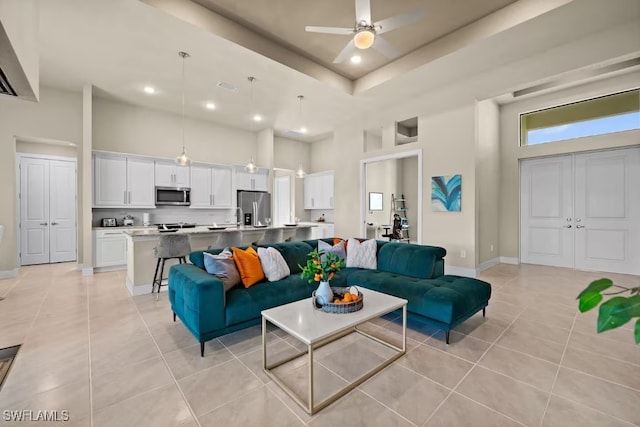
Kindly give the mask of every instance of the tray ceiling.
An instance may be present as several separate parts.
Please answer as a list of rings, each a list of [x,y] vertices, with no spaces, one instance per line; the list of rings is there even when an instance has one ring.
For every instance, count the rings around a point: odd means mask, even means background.
[[[308,33],[304,30],[306,25],[348,27],[353,27],[355,23],[355,0],[256,0],[248,1],[226,0],[193,0],[198,4],[286,48],[304,56],[352,80],[356,79],[392,61],[373,49],[359,51],[363,61],[357,65],[346,61],[340,64],[334,64],[333,60],[349,40],[350,36]],[[372,18],[374,22],[419,8],[426,10],[427,14],[422,21],[384,34],[384,38],[403,56],[422,46],[430,43],[512,3],[517,0],[371,0]]]

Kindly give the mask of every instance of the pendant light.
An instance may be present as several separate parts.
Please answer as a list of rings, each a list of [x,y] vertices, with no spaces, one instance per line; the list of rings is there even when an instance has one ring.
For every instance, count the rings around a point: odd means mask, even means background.
[[[191,158],[187,155],[185,145],[185,80],[185,60],[190,57],[189,53],[182,51],[178,53],[182,60],[182,152],[175,160],[176,164],[182,166],[191,166]]]
[[[306,133],[306,128],[301,124],[303,123],[302,118],[302,103],[304,99],[304,95],[300,95],[297,97],[299,101],[299,117],[300,127],[299,129],[300,133]],[[296,178],[304,178],[306,174],[304,170],[303,169],[301,162],[296,172],[295,173]]]
[[[250,141],[253,142],[253,83],[255,79],[254,77],[250,76],[248,80],[250,84],[250,105],[248,117],[249,117]],[[245,171],[251,174],[256,173],[257,168],[252,155],[250,161],[245,167]]]

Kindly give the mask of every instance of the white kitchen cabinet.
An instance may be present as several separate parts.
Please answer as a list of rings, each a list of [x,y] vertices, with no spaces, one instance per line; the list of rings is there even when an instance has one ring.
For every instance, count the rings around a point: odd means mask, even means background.
[[[191,191],[191,208],[230,208],[232,205],[232,170],[230,167],[218,166],[191,166],[191,180],[192,184]]]
[[[305,176],[304,187],[304,209],[334,209],[334,182],[333,171],[328,171],[314,174],[309,174]]]
[[[236,186],[238,190],[268,191],[268,177],[269,171],[266,169],[259,169],[253,175],[243,170],[236,169]]]
[[[96,156],[94,159],[94,206],[99,207],[125,207],[127,200],[127,173],[126,157],[100,157]]]
[[[310,239],[318,239],[335,237],[334,228],[334,224],[323,223],[321,222],[314,222],[310,223],[303,223],[305,224],[314,225],[309,229],[311,230],[310,235]]]
[[[190,166],[181,166],[177,165],[173,162],[167,161],[155,161],[155,185],[161,187],[190,187]]]
[[[94,232],[94,267],[99,268],[112,267],[120,267],[125,268],[127,263],[127,236],[120,230],[107,231],[100,230]]]
[[[128,207],[151,208],[155,208],[154,162],[152,160],[127,158],[127,190],[128,194],[127,203]]]
[[[94,160],[94,207],[120,208],[125,207],[148,208],[155,208],[154,160],[131,158],[123,156],[103,155],[95,155]]]

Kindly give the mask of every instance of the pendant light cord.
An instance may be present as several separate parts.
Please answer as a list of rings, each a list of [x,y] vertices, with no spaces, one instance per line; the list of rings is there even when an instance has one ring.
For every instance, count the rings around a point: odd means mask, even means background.
[[[188,54],[185,52],[181,52],[180,54],[182,57],[182,142],[183,154],[185,151],[185,61]]]

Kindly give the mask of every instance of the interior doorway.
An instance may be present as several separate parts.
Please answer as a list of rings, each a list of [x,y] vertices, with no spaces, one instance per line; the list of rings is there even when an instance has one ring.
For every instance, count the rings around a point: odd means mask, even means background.
[[[633,274],[640,274],[640,194],[635,183],[640,182],[640,148],[628,148],[521,161],[521,197],[520,246],[521,262],[599,271]]]
[[[422,150],[413,150],[360,160],[360,179],[361,235],[368,238],[381,238],[382,234],[387,234],[392,230],[388,228],[385,232],[385,226],[392,227],[394,206],[392,199],[396,200],[395,210],[406,209],[403,216],[408,217],[408,232],[411,243],[422,243],[422,206],[423,202],[422,179]],[[370,203],[370,192],[377,198],[382,198],[382,209],[371,208]],[[397,202],[404,193],[404,197],[401,206]]]
[[[27,265],[73,261],[77,260],[77,222],[76,218],[77,182],[76,159],[54,156],[19,154],[19,215],[20,247],[19,251],[20,265]]]
[[[296,195],[294,176],[294,171],[283,169],[274,169],[273,202],[273,224],[281,226],[293,222],[295,217]]]

